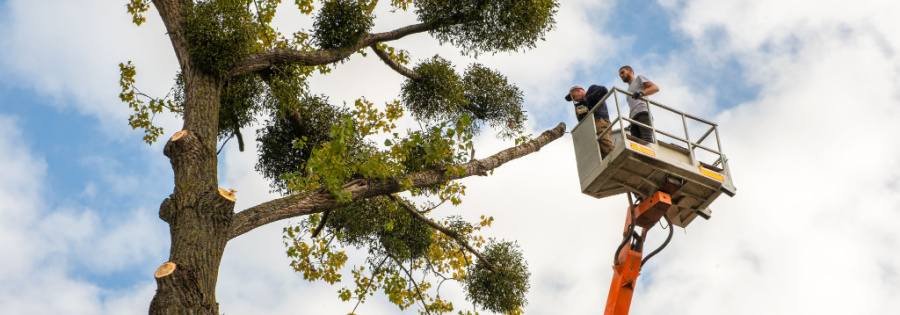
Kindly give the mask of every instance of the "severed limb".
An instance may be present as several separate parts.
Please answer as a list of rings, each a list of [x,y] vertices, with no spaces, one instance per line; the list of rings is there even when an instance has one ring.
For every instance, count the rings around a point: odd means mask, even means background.
[[[230,227],[229,240],[256,228],[279,220],[322,212],[344,205],[323,189],[312,190],[270,201],[257,205],[236,213],[233,218]],[[446,174],[445,169],[430,169],[405,176],[405,180],[411,183],[411,188],[422,187],[479,174],[484,174],[503,165],[508,162],[538,151],[543,147],[562,136],[565,132],[565,124],[561,123],[554,128],[546,131],[540,136],[531,141],[499,152],[489,157],[458,165],[465,170],[465,174]],[[383,180],[354,180],[342,187],[344,191],[350,193],[352,200],[357,200],[396,193],[410,189],[400,183],[401,178],[390,178]]]

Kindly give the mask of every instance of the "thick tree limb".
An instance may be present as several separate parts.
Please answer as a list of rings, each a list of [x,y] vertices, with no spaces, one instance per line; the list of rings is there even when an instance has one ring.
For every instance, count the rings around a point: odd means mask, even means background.
[[[231,224],[229,240],[256,228],[279,220],[322,212],[345,205],[336,200],[325,190],[319,189],[277,199],[254,206],[235,214]],[[538,151],[551,142],[561,137],[565,131],[565,124],[561,123],[556,127],[546,131],[530,142],[504,150],[484,159],[476,160],[460,165],[465,171],[464,175],[448,174],[442,169],[436,169],[424,171],[409,175],[406,179],[411,182],[413,187],[422,187],[476,175],[485,175],[490,171],[510,161]],[[404,190],[399,178],[380,181],[355,180],[344,186],[344,191],[349,192],[353,201],[357,200],[396,193]]]
[[[279,48],[253,54],[238,62],[229,73],[229,76],[237,76],[266,69],[277,64],[286,63],[299,63],[308,66],[313,66],[329,64],[339,61],[351,55],[360,49],[367,47],[380,42],[391,41],[399,39],[409,35],[429,31],[434,28],[425,24],[414,24],[391,31],[367,35],[356,45],[347,47],[306,52],[290,49]]]
[[[422,215],[411,206],[405,202],[397,198],[393,195],[388,195],[390,199],[396,202],[408,212],[416,219],[436,229],[442,233],[454,239],[462,245],[468,251],[476,256],[490,269],[496,271],[493,264],[474,248],[460,235],[454,231],[448,229]]]
[[[193,5],[192,0],[151,0],[156,8],[165,26],[182,70],[183,71],[187,69],[189,60],[187,45],[183,32],[182,22],[183,22],[182,12],[185,12],[184,8]]]
[[[381,60],[391,68],[400,74],[409,78],[413,80],[417,80],[422,79],[420,75],[414,71],[410,69],[405,67],[401,64],[390,57],[386,52],[382,50],[377,48],[377,44],[369,46]]]

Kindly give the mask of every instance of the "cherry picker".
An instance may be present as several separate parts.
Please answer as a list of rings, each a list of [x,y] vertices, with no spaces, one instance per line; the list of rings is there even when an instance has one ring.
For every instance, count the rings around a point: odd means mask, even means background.
[[[653,117],[669,119],[654,119],[654,126],[648,126],[621,114],[618,97],[631,97],[630,93],[615,87],[598,102],[604,102],[611,98],[615,106],[617,116],[605,130],[597,130],[592,119],[584,119],[573,128],[572,135],[582,193],[600,198],[626,193],[629,201],[622,241],[615,252],[613,268],[614,272],[605,311],[605,315],[628,315],[637,279],[645,262],[664,248],[672,238],[673,226],[686,227],[697,217],[709,219],[711,215],[710,204],[722,194],[734,196],[736,189],[733,185],[727,159],[721,149],[721,142],[716,124],[647,99]],[[670,225],[668,237],[658,249],[643,257],[643,246],[649,229],[663,219]],[[626,122],[651,129],[654,135],[652,143],[632,136],[627,131]],[[598,139],[608,133],[615,146],[606,156],[601,156]],[[691,135],[703,134],[695,139]],[[584,116],[593,117],[590,112]],[[594,111],[601,106],[593,106]]]

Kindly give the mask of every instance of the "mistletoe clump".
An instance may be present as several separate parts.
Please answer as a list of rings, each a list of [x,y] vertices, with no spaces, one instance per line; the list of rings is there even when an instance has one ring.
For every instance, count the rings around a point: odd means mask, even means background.
[[[321,49],[325,49],[338,48],[356,44],[363,36],[367,34],[374,24],[372,16],[365,14],[367,6],[366,1],[350,0],[331,0],[324,3],[314,23],[314,27],[315,31],[313,37]]]
[[[189,45],[189,53],[194,64],[205,72],[219,76],[224,76],[237,61],[251,53],[256,43],[256,37],[259,26],[254,21],[254,17],[242,5],[244,1],[231,0],[229,1],[206,1],[196,3],[185,16],[184,23],[185,35]]]
[[[517,244],[509,242],[491,242],[487,246],[483,254],[485,258],[493,263],[492,268],[482,261],[478,261],[472,268],[472,270],[466,280],[467,298],[472,301],[491,311],[501,313],[516,313],[527,304],[525,295],[530,287],[529,281],[530,273],[519,249]]]
[[[418,1],[416,11],[419,20],[436,27],[431,34],[443,44],[448,42],[462,49],[463,54],[477,55],[482,52],[503,52],[534,48],[537,40],[543,39],[544,34],[552,28],[555,22],[554,17],[558,3],[554,0],[447,0],[443,1]]]

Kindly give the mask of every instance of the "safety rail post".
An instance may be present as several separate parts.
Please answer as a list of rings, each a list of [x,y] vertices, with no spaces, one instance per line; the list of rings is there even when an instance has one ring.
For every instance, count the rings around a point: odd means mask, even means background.
[[[725,170],[726,174],[729,178],[731,177],[730,168],[729,168],[727,163],[728,163],[727,159],[722,152],[721,140],[718,132],[718,128],[715,128],[715,133],[717,144],[717,148],[719,153],[719,157],[722,162],[723,166],[724,171]]]
[[[623,118],[621,114],[620,106],[618,100],[618,95],[617,91],[621,91],[616,87],[613,87],[613,89],[611,92],[613,95],[615,103],[617,118],[620,127],[623,146],[626,138],[627,139],[626,135],[625,134],[624,125],[622,120]]]
[[[684,130],[685,134],[685,138],[688,146],[688,149],[692,165],[693,164],[697,162],[697,161],[694,154],[694,148],[693,144],[690,140],[688,128],[686,120],[686,117],[682,112],[680,116],[681,116]]]
[[[650,121],[650,125],[649,126],[651,130],[651,134],[653,139],[653,143],[658,143],[657,138],[658,138],[656,134],[657,134],[656,125],[654,122],[654,117],[651,111],[651,102],[648,97],[647,99],[645,99],[645,100],[647,104],[647,109],[648,117]],[[634,98],[633,95],[632,98]]]

